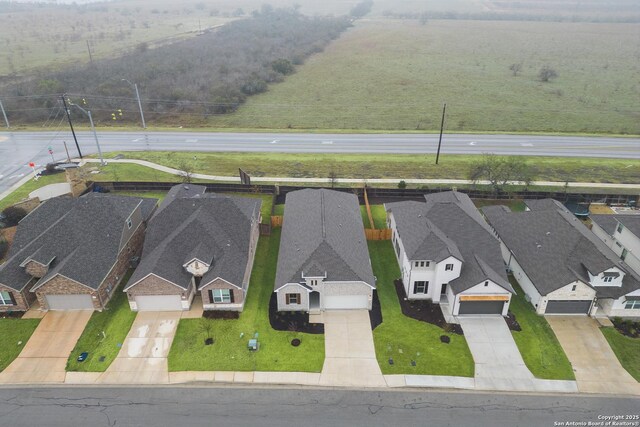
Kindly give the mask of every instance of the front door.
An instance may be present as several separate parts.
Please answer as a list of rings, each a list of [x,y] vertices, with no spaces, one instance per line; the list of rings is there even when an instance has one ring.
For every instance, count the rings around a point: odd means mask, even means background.
[[[441,290],[441,295],[445,295],[447,291],[447,285],[445,282],[443,285],[442,283]]]

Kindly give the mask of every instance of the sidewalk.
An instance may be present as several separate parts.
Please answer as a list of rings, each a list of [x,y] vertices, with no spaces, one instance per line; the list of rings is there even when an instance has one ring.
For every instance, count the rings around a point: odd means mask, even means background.
[[[334,183],[353,184],[397,184],[400,180],[404,180],[408,184],[448,184],[452,185],[469,184],[474,183],[470,180],[454,179],[412,179],[398,178],[376,179],[363,179],[337,178]],[[631,189],[640,189],[640,184],[621,184],[599,183],[571,182],[567,183],[563,182],[543,181],[535,181],[530,184],[533,186],[563,186],[566,184],[570,187],[618,188]],[[300,178],[278,177],[251,177],[251,181],[257,183],[331,183],[331,178]],[[123,163],[136,164],[174,175],[182,176],[183,172],[179,170],[165,166],[142,160],[128,159],[108,159],[107,163]],[[240,182],[240,178],[235,176],[222,176],[194,173],[190,175],[194,179],[229,182]],[[84,159],[80,165],[90,162],[97,163],[101,161],[97,159]],[[489,181],[478,181],[477,184],[489,184]],[[518,184],[517,181],[512,184]]]

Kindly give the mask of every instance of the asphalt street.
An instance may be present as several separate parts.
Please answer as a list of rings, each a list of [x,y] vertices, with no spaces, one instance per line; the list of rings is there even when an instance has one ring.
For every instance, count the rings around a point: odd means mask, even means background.
[[[379,153],[420,154],[437,152],[438,135],[408,134],[314,134],[165,132],[118,132],[102,131],[97,133],[102,151],[138,151],[143,150],[249,152],[318,153]],[[581,157],[602,157],[640,159],[640,138],[516,135],[482,135],[444,134],[441,154],[477,154],[490,152],[505,155],[527,155]],[[63,141],[67,143],[71,157],[79,155],[68,129],[57,132],[0,132],[0,194],[29,172],[28,162],[44,165],[52,159],[47,148],[52,147],[54,160],[66,159]],[[80,148],[83,154],[96,154],[98,150],[93,135],[85,131],[77,132]]]
[[[280,389],[190,387],[118,388],[58,388],[0,389],[0,424],[13,427],[28,426],[68,427],[75,426],[250,426],[272,427],[305,426],[346,426],[353,427],[394,426],[517,427],[538,427],[564,425],[568,422],[586,423],[603,421],[606,416],[629,416],[631,424],[608,424],[638,426],[639,399],[595,396],[547,396],[529,395],[437,392]]]

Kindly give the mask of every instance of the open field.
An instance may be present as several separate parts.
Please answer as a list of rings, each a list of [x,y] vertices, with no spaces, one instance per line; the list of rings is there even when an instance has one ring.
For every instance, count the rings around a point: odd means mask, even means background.
[[[440,164],[435,166],[435,155],[319,154],[246,153],[143,152],[105,153],[105,158],[112,158],[120,153],[126,158],[145,160],[170,167],[177,168],[186,163],[198,173],[226,176],[237,176],[239,167],[253,176],[291,177],[298,178],[328,178],[332,171],[339,178],[348,178],[371,179],[377,178],[454,179],[468,179],[468,171],[473,161],[479,160],[479,156],[469,155],[442,155]],[[545,157],[525,157],[533,169],[534,180],[582,182],[640,183],[640,160]],[[161,171],[156,175],[164,175]],[[120,180],[128,180],[119,176]],[[193,160],[195,154],[198,160]]]
[[[639,24],[603,24],[539,22],[433,21],[421,26],[417,21],[370,20],[357,22],[356,26],[330,45],[324,52],[313,57],[283,83],[270,87],[269,92],[252,97],[236,114],[213,117],[210,124],[227,127],[331,129],[366,129],[433,130],[439,128],[443,101],[448,107],[446,126],[447,131],[512,131],[535,132],[640,133],[640,113],[637,100],[640,96]],[[544,84],[538,78],[538,72],[545,64],[557,71],[559,77]],[[522,72],[515,78],[508,67],[515,63],[522,63]]]

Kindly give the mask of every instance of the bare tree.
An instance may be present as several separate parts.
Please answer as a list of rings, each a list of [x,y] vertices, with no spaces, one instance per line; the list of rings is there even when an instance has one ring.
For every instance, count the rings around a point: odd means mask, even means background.
[[[335,169],[331,168],[331,169],[328,176],[331,186],[331,188],[334,188],[337,182],[337,174],[335,171]]]
[[[521,61],[520,63],[515,63],[511,64],[509,68],[511,71],[513,76],[516,77],[521,72],[523,63],[522,65]]]
[[[548,82],[552,79],[556,78],[558,75],[556,71],[552,68],[546,65],[541,68],[538,75],[541,82]]]
[[[178,168],[180,171],[180,175],[182,178],[182,182],[185,183],[191,183],[193,178],[194,169],[193,165],[185,161],[181,161],[178,166]]]
[[[500,192],[509,184],[513,182],[519,182],[523,183],[527,186],[531,183],[533,176],[531,168],[522,157],[516,156],[500,157],[493,154],[484,154],[481,158],[473,163],[469,172],[469,179],[475,184],[482,180],[487,180],[496,192]]]

